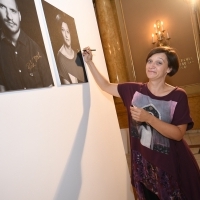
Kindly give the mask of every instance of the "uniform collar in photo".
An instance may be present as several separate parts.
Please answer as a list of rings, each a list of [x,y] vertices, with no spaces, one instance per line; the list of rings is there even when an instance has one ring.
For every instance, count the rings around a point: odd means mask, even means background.
[[[18,42],[23,43],[21,44],[26,45],[27,39],[27,37],[24,31],[20,29],[20,33],[18,38]],[[3,32],[1,28],[0,33],[0,38],[1,40],[5,39],[9,42],[11,42],[6,36]]]

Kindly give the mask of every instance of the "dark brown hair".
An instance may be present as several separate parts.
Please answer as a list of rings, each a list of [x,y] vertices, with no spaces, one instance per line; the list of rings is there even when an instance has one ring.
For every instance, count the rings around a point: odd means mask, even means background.
[[[171,70],[168,74],[169,76],[173,76],[178,71],[179,67],[179,60],[178,56],[176,52],[173,48],[166,46],[162,46],[160,47],[156,47],[151,50],[147,56],[146,61],[147,62],[150,57],[155,54],[160,53],[164,53],[166,55],[168,62],[168,66]]]

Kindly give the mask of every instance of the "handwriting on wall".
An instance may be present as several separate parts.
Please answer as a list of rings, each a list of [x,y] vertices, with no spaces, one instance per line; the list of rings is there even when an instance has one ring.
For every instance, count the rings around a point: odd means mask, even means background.
[[[188,57],[184,58],[181,58],[180,61],[180,69],[185,69],[189,67],[189,65],[191,65],[194,61],[192,57]]]

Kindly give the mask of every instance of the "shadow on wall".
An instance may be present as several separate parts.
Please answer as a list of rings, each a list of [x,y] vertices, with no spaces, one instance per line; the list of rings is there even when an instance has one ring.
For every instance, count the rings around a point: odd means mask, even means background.
[[[90,105],[90,98],[88,98],[88,93],[90,97],[90,90],[89,85],[84,84],[86,87],[83,88],[83,109],[84,107],[82,118],[80,123],[78,129],[74,143],[65,170],[63,174],[62,180],[60,181],[60,185],[58,186],[56,194],[54,198],[54,200],[65,200],[67,199],[72,200],[76,200],[79,198],[79,194],[81,189],[82,182],[81,167],[81,163],[84,147],[86,135],[87,131],[86,124],[88,124]]]

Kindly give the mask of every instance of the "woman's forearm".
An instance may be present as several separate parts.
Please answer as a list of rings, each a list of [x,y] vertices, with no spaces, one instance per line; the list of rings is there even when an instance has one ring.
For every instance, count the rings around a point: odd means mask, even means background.
[[[114,96],[119,97],[119,94],[117,88],[117,84],[110,83],[99,71],[96,67],[92,60],[91,60],[87,62],[87,64],[95,80],[101,89],[106,92]]]
[[[130,106],[130,110],[132,118],[136,121],[141,122],[145,122],[151,126],[155,129],[161,134],[166,137],[178,141],[182,139],[186,131],[187,125],[187,124],[178,125],[178,126],[171,124],[165,122],[157,118],[142,108],[139,108],[135,106],[131,107]]]
[[[178,126],[167,123],[162,121],[154,116],[150,114],[149,113],[149,117],[147,121],[145,121],[160,133],[164,136],[171,139],[179,141],[182,139],[186,131],[187,125],[187,124],[180,125]]]

